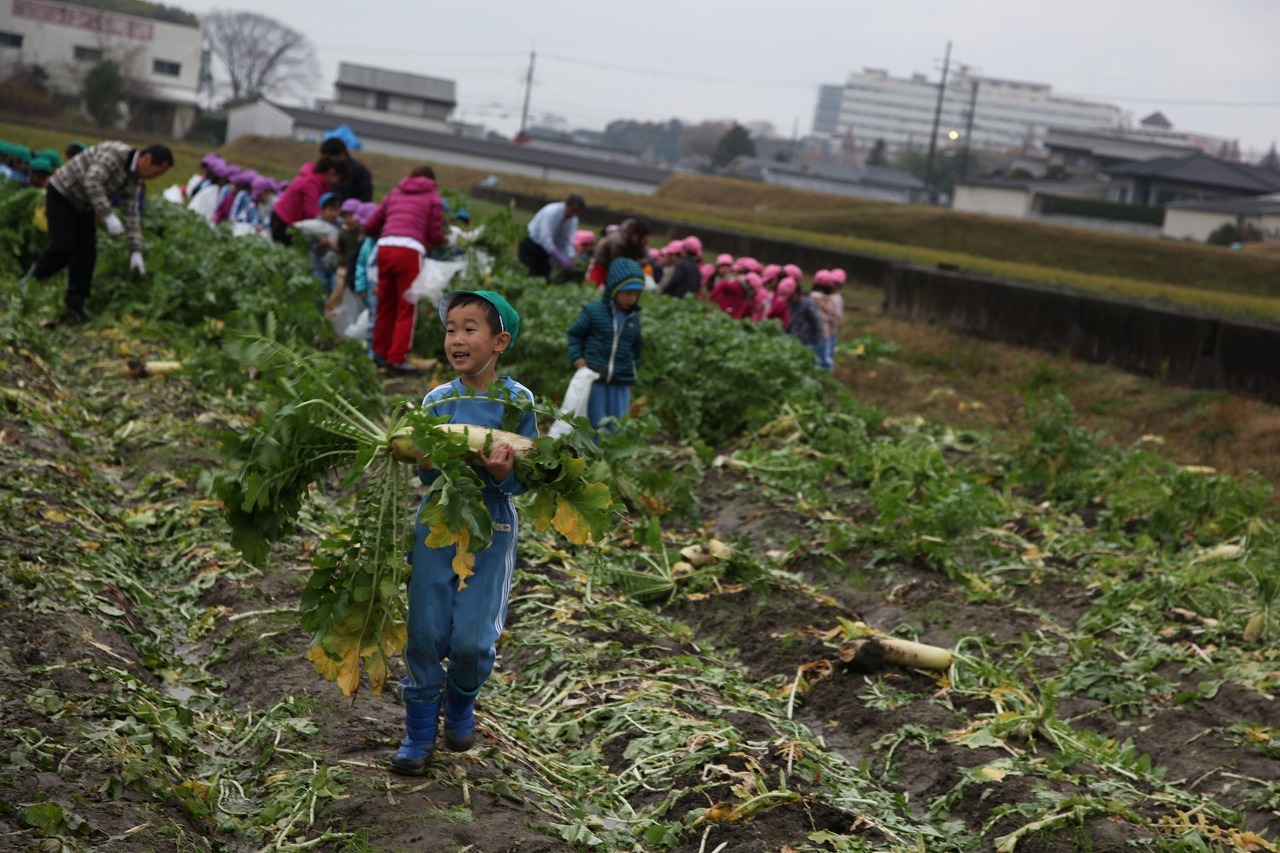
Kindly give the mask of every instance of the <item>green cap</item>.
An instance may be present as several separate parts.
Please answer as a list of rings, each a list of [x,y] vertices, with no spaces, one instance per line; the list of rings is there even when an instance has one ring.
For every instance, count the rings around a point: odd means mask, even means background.
[[[446,324],[448,311],[455,300],[460,296],[469,295],[480,297],[489,302],[496,310],[499,316],[502,330],[510,333],[511,339],[507,352],[513,347],[517,338],[520,325],[520,318],[516,311],[501,295],[491,291],[478,291],[452,290],[442,294],[438,306],[439,314],[442,324]]]
[[[56,167],[50,161],[44,154],[33,158],[30,162],[30,168],[33,172],[38,171],[52,173]]]
[[[38,153],[37,157],[46,159],[54,168],[60,167],[62,164],[61,156],[55,149],[46,149]]]
[[[30,149],[25,146],[19,145],[11,145],[9,154],[20,162],[25,163],[29,163],[31,159]]]

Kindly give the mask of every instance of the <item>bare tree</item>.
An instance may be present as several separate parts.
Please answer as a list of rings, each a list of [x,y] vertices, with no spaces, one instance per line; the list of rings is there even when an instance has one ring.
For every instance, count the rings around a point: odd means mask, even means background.
[[[215,10],[201,17],[202,28],[211,53],[225,71],[232,101],[250,100],[260,96],[289,90],[300,84],[308,84],[317,74],[314,47],[303,34],[276,19],[255,12],[223,10]]]

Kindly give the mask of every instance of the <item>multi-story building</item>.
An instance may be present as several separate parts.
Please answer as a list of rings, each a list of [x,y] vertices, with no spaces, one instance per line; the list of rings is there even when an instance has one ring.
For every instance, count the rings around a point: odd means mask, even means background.
[[[452,80],[340,61],[337,79],[334,85],[335,97],[331,100],[316,100],[315,107],[318,111],[410,127],[446,131],[450,129],[448,119],[456,104],[456,83]]]
[[[1119,126],[1123,115],[1117,106],[1054,96],[1049,85],[977,76],[962,70],[947,79],[938,129],[938,145],[962,145],[971,129],[970,145],[976,148],[1011,149],[1038,147],[1048,128],[1109,128]],[[879,69],[866,69],[852,74],[840,90],[839,106],[833,132],[831,119],[836,87],[821,86],[814,124],[814,133],[841,136],[851,133],[861,147],[868,148],[882,138],[889,151],[928,146],[938,100],[938,83],[919,73],[909,78],[896,78]]]
[[[194,14],[147,2],[116,3],[101,1],[93,3],[57,2],[50,0],[0,0],[0,76],[8,76],[20,70],[37,70],[52,89],[77,97],[85,74],[103,60],[115,60],[127,81],[127,122],[132,127],[181,138],[194,122],[202,54],[201,30]],[[113,11],[116,6],[129,9],[128,13]]]

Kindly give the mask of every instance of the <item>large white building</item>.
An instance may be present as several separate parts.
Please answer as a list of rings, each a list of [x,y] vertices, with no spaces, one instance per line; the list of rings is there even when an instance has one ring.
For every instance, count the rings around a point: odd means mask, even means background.
[[[938,146],[964,144],[968,130],[971,103],[973,115],[971,145],[975,148],[1009,149],[1039,146],[1049,127],[1080,129],[1115,128],[1122,122],[1122,111],[1116,106],[1053,96],[1049,85],[971,75],[962,70],[948,77],[938,129]],[[937,106],[938,84],[919,73],[909,78],[897,78],[880,69],[866,69],[851,74],[843,87],[821,86],[814,124],[814,133],[842,137],[851,133],[859,148],[868,148],[882,138],[891,152],[911,146],[927,149]]]
[[[77,96],[85,73],[105,59],[118,62],[132,89],[127,104],[129,126],[175,137],[184,136],[195,118],[202,53],[202,35],[196,17],[176,9],[148,3],[129,3],[130,14],[114,11],[112,2],[99,2],[92,5],[48,0],[0,0],[0,76],[8,76],[23,68],[40,70],[51,88]]]

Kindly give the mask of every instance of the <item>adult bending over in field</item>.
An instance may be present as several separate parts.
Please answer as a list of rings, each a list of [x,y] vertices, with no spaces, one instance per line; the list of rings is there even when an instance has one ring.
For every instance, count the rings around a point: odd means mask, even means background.
[[[273,242],[291,245],[292,237],[288,227],[300,221],[317,218],[320,214],[319,199],[347,177],[348,167],[345,160],[323,157],[313,163],[306,163],[278,198],[273,209],[270,223]]]
[[[528,235],[518,244],[518,257],[528,270],[530,275],[549,279],[552,273],[552,263],[566,272],[574,266],[573,238],[578,228],[578,218],[585,206],[585,200],[580,194],[569,194],[565,201],[550,203],[539,210],[528,225]]]
[[[431,166],[418,166],[389,193],[365,225],[365,233],[376,240],[378,264],[377,307],[373,327],[373,356],[376,363],[395,373],[409,374],[418,372],[418,368],[406,360],[412,344],[417,306],[402,298],[419,274],[424,256],[433,248],[445,242],[443,202],[437,190]]]
[[[348,173],[346,179],[334,189],[342,200],[354,199],[366,203],[371,202],[373,197],[373,180],[371,172],[364,163],[350,155],[350,151],[343,139],[335,136],[326,139],[321,143],[320,156],[343,161],[347,164]]]
[[[173,165],[173,155],[167,146],[156,144],[140,150],[118,141],[106,141],[88,148],[56,171],[46,186],[46,205],[50,244],[24,277],[42,281],[64,268],[69,268],[62,323],[77,324],[92,319],[86,307],[96,261],[96,223],[100,218],[110,237],[126,235],[131,251],[129,266],[131,271],[145,276],[145,269],[138,202],[141,182],[159,177]],[[120,198],[120,215],[115,214],[110,201],[111,195]]]
[[[646,220],[630,218],[623,221],[620,228],[608,235],[596,244],[586,277],[588,282],[601,287],[605,284],[611,264],[618,258],[629,258],[642,264],[648,262],[648,243],[650,232],[650,225]]]

